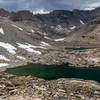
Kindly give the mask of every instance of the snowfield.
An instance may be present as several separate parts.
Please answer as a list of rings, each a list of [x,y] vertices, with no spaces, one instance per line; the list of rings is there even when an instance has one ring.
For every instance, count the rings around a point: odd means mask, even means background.
[[[8,43],[0,42],[0,47],[2,47],[8,51],[8,52],[12,54],[16,54],[16,51],[14,51],[18,49],[16,48],[10,44]]]
[[[41,52],[33,49],[34,48],[43,48],[39,46],[34,46],[30,44],[26,43],[28,44],[15,43],[17,44],[19,48],[24,49],[29,52],[32,52],[36,54],[40,54],[38,55],[43,54]]]

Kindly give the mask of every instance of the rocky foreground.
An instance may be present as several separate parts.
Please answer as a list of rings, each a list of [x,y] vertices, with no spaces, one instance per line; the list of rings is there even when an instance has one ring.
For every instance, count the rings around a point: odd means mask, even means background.
[[[60,79],[56,80],[48,81],[41,79],[29,76],[25,77],[26,76],[19,76],[9,75],[5,73],[1,73],[0,76],[0,100],[100,100],[100,84],[93,81],[88,81],[72,79]]]

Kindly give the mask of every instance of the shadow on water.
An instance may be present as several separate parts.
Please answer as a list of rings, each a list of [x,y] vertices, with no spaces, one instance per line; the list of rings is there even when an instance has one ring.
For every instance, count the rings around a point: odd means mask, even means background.
[[[27,64],[29,65],[13,68],[9,68],[5,71],[8,73],[21,76],[25,75],[26,76],[30,75],[33,76],[40,78],[43,78],[47,80],[53,80],[61,78],[78,78],[88,80],[94,80],[98,82],[100,82],[100,68],[76,68],[70,67],[66,65],[57,66],[53,65],[43,65],[31,64]]]

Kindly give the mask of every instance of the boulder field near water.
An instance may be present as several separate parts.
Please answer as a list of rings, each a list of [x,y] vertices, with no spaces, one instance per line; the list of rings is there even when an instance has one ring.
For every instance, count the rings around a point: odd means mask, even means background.
[[[96,82],[92,81],[88,81],[76,79],[61,79],[48,81],[41,79],[29,76],[23,76],[17,77],[19,76],[10,75],[5,73],[1,73],[3,74],[0,74],[0,96],[1,100],[19,100],[17,99],[24,100],[99,100],[100,98],[100,84]]]

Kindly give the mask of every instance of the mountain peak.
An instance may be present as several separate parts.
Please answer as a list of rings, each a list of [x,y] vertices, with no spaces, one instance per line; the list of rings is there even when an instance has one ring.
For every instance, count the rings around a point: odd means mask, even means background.
[[[4,17],[8,17],[10,13],[9,12],[2,8],[0,8],[0,16]]]
[[[23,11],[13,12],[10,14],[10,19],[14,21],[18,21],[27,20],[31,20],[33,17],[33,13],[29,12],[31,11],[25,10],[21,10]]]

